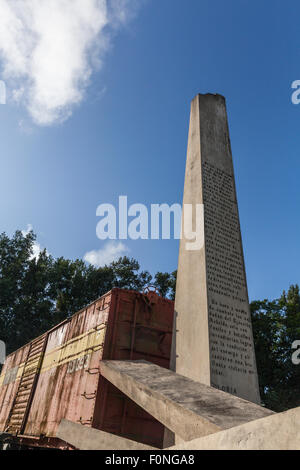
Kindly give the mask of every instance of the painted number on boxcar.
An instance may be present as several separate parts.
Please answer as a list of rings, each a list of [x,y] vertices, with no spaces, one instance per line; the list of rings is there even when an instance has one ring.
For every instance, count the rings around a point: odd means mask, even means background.
[[[68,363],[68,367],[67,372],[69,374],[71,374],[83,369],[87,369],[89,366],[89,365],[91,354],[87,354],[87,355],[81,357],[77,359],[73,360]]]

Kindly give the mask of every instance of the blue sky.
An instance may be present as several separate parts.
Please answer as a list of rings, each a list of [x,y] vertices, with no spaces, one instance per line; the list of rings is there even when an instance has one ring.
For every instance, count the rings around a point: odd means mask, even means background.
[[[300,78],[300,44],[298,32],[299,1],[286,1],[261,2],[253,0],[145,0],[138,9],[132,1],[114,0],[114,12],[107,21],[100,13],[96,23],[95,14],[86,15],[85,36],[73,43],[68,56],[66,46],[74,31],[64,41],[51,24],[47,30],[51,46],[56,37],[66,54],[58,64],[57,54],[51,54],[51,73],[45,73],[47,54],[42,54],[49,43],[45,39],[37,56],[44,61],[36,72],[37,60],[23,64],[11,43],[23,50],[22,31],[16,42],[7,23],[2,32],[0,18],[0,50],[2,77],[7,84],[8,104],[0,106],[1,137],[0,144],[0,230],[10,234],[31,224],[41,245],[56,257],[81,258],[91,250],[105,250],[105,243],[96,238],[96,207],[102,203],[117,203],[119,195],[127,195],[129,204],[182,203],[190,102],[197,93],[219,93],[226,96],[235,170],[250,299],[275,298],[292,283],[299,282],[300,197],[299,192],[300,107],[291,103],[291,83]],[[151,271],[171,271],[177,268],[178,241],[129,241],[125,242],[129,255],[139,260],[143,269]],[[103,12],[105,6],[103,0],[86,0],[85,5]],[[38,26],[45,21],[52,22],[44,11],[33,12]],[[68,74],[69,68],[75,76],[74,81],[64,81],[60,73]],[[76,54],[85,40],[88,48]],[[29,88],[34,77],[38,86]],[[81,7],[78,3],[78,16],[82,17]],[[23,13],[15,10],[15,16]]]

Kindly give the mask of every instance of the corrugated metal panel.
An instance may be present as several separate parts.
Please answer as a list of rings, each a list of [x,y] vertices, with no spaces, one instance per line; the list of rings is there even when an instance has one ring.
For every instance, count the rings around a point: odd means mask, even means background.
[[[147,360],[163,367],[169,368],[171,347],[174,306],[173,302],[151,294],[147,296],[135,292],[119,291],[115,301],[115,308],[111,310],[104,351],[102,359],[123,360],[130,359],[137,360],[141,359]],[[157,447],[163,447],[164,427],[152,417],[105,380],[101,378],[98,390],[97,401],[93,423],[93,427]]]
[[[58,426],[62,418],[91,425],[94,409],[94,399],[98,386],[99,374],[90,373],[91,369],[98,368],[101,359],[109,311],[109,304],[111,293],[71,318],[69,322],[61,325],[50,333],[38,383],[25,430],[26,436],[38,436],[42,434],[54,437]],[[107,305],[103,310],[104,300]]]
[[[34,438],[54,438],[59,424],[62,418],[110,432],[158,447],[162,446],[164,427],[160,424],[102,378],[99,367],[101,359],[146,359],[168,369],[170,358],[174,303],[151,293],[145,295],[132,291],[113,289],[112,291],[62,323],[43,336],[44,342],[41,350],[41,338],[8,357],[0,382],[0,419],[0,430],[3,430],[8,423],[13,431]],[[22,408],[19,398],[21,392],[26,395]],[[3,383],[7,381],[11,373],[11,383]],[[18,376],[14,377],[14,367]]]
[[[8,419],[20,384],[20,380],[23,372],[30,347],[30,345],[26,345],[14,353],[8,356],[4,365],[0,378],[0,431],[4,432],[7,428]]]
[[[46,345],[47,335],[45,335],[29,344],[28,352],[22,372],[17,390],[9,413],[6,425],[6,430],[11,433],[16,434],[22,434],[25,426],[28,415],[38,379]]]

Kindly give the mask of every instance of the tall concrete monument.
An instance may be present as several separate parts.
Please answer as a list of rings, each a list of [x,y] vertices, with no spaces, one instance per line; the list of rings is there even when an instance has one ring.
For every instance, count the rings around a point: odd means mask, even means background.
[[[183,204],[204,205],[204,222],[202,226],[204,243],[200,249],[194,250],[187,249],[189,239],[182,238],[180,246],[176,298],[175,302],[176,318],[176,339],[173,343],[173,350],[175,354],[173,358],[173,368],[179,374],[255,403],[260,403],[260,399],[245,270],[232,157],[225,101],[224,96],[208,94],[196,96],[192,102],[187,157],[184,196]]]

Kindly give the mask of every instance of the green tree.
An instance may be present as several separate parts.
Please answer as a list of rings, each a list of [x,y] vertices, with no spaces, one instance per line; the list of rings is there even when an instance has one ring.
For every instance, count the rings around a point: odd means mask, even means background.
[[[173,300],[175,300],[176,282],[177,275],[177,271],[173,271],[175,272],[169,273],[165,272],[165,273],[160,272],[156,273],[155,278],[154,284],[158,289],[163,297],[168,297]]]
[[[293,364],[292,359],[293,352],[292,347],[293,342],[300,339],[300,298],[298,285],[292,285],[286,294],[284,291],[280,299],[270,302],[267,300],[261,302],[257,301],[251,303],[253,330],[260,387],[261,398],[265,406],[275,411],[283,411],[300,405],[300,366]]]
[[[114,286],[119,288],[135,290],[139,291],[143,289],[146,285],[151,283],[152,277],[149,272],[145,271],[140,272],[140,267],[139,263],[135,260],[127,257],[122,257],[117,261],[111,263],[109,267],[111,268],[114,276]]]
[[[30,338],[40,332],[40,328],[47,317],[52,306],[51,301],[47,295],[48,279],[47,272],[51,263],[48,258],[46,252],[42,252],[38,260],[32,259],[35,237],[32,232],[25,236],[18,230],[12,240],[4,234],[0,235],[0,304],[1,338],[7,345],[8,351],[20,346]]]

